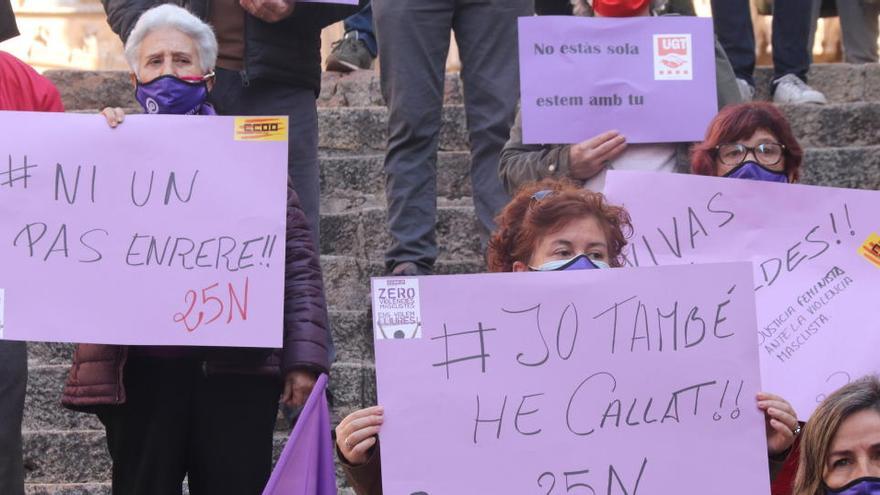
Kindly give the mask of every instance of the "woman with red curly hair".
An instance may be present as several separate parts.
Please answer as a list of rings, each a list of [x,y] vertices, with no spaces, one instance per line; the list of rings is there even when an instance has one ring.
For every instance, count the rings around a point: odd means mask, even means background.
[[[691,169],[693,174],[792,183],[799,181],[803,151],[793,134],[790,124],[775,105],[765,102],[751,102],[726,107],[717,114],[710,124],[704,141],[694,146],[692,150]]]
[[[522,187],[496,218],[497,227],[489,242],[488,253],[488,268],[490,272],[546,271],[588,269],[618,267],[622,265],[622,251],[632,230],[629,213],[622,207],[609,204],[601,193],[593,192],[567,180],[546,179]],[[381,405],[356,410],[344,418],[336,428],[336,442],[338,453],[348,480],[358,495],[382,495],[378,434],[384,421],[384,411]],[[764,412],[767,422],[767,441],[772,474],[780,463],[777,457],[787,453],[793,441],[797,424],[796,414],[790,404],[780,397],[762,392],[757,396],[757,407]]]
[[[618,267],[622,264],[621,252],[632,229],[629,215],[624,208],[608,204],[603,195],[583,188],[567,180],[546,180],[524,185],[496,219],[497,227],[489,242],[487,257],[489,272],[522,271],[542,271]]]

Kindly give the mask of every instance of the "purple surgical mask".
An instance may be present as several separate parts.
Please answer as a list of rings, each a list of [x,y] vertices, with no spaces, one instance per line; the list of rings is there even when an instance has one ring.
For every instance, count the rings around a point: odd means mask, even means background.
[[[724,177],[784,183],[788,182],[788,176],[783,172],[779,172],[768,169],[753,161],[746,161],[725,174]]]
[[[826,487],[826,495],[880,495],[880,478],[874,477],[863,477],[852,481],[841,488],[834,490]]]
[[[207,101],[208,92],[206,80],[213,75],[210,74],[192,82],[181,79],[173,75],[167,75],[161,76],[147,83],[137,82],[136,91],[136,99],[148,114],[208,115],[215,115],[213,108]]]
[[[609,268],[608,264],[600,260],[592,260],[587,256],[582,254],[573,258],[565,260],[555,260],[547,262],[537,267],[528,267],[535,271],[557,271],[578,270],[604,268]]]

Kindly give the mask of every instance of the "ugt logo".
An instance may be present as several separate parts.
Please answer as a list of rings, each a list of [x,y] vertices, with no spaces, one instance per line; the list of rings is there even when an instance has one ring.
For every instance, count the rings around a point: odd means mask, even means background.
[[[654,80],[693,80],[692,42],[690,34],[654,34],[653,39],[654,69]]]

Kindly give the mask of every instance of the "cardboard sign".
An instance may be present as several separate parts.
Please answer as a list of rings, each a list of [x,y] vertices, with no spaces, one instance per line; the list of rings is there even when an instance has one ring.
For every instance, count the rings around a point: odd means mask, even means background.
[[[618,130],[632,143],[685,142],[702,140],[708,123],[717,111],[714,41],[711,19],[677,16],[642,18],[602,18],[539,16],[519,18],[519,44],[523,138],[524,143],[576,143],[610,130]]]
[[[386,412],[381,434],[383,493],[403,494],[494,493],[539,494],[588,493],[654,493],[705,494],[708,485],[715,494],[769,493],[764,419],[754,403],[759,381],[750,265],[740,263],[698,266],[419,277],[415,279],[372,279],[378,400]],[[380,300],[387,306],[396,298],[402,311],[411,311],[411,323],[383,321],[375,315]],[[393,322],[400,331],[390,339],[388,329]],[[394,282],[417,280],[415,287]]]
[[[0,286],[5,294],[0,310],[4,339],[19,340],[144,345],[182,345],[280,347],[282,340],[286,222],[287,142],[272,138],[239,140],[235,117],[131,115],[116,129],[109,128],[103,116],[91,115],[0,112],[0,125],[4,138],[0,148]],[[287,128],[287,118],[270,118],[251,123],[249,129]]]
[[[754,269],[754,283],[758,314],[758,333],[764,391],[780,394],[792,403],[802,420],[806,420],[823,397],[852,379],[880,371],[876,352],[880,345],[880,267],[874,259],[880,226],[880,192],[673,174],[609,171],[605,191],[611,203],[624,205],[631,215],[635,231],[625,252],[630,264],[642,266],[729,261],[752,261]]]

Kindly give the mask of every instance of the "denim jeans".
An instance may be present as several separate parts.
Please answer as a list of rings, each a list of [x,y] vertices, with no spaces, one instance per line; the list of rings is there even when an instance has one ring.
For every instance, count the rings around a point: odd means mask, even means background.
[[[376,58],[378,49],[373,26],[372,4],[368,3],[362,10],[344,20],[344,28],[346,33],[354,31],[359,39],[363,41],[373,57]]]

